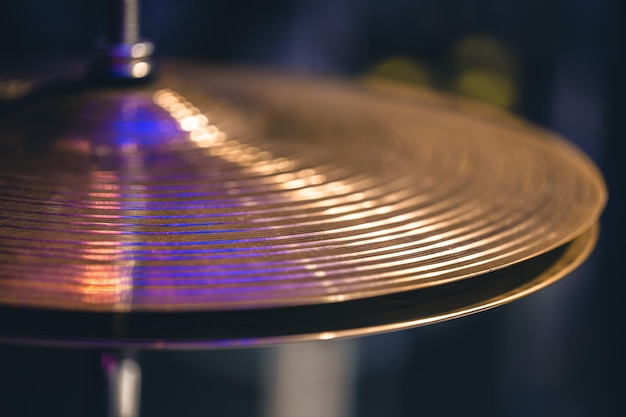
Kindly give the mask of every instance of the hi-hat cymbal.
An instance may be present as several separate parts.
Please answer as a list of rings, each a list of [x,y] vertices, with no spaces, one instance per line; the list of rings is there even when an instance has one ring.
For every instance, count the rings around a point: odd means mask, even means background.
[[[17,103],[5,116],[0,132],[0,223],[0,303],[10,307],[109,313],[214,312],[314,306],[400,294],[482,275],[545,254],[579,237],[597,222],[607,195],[599,172],[580,152],[556,136],[502,114],[470,111],[459,101],[425,93],[410,98],[381,92],[371,87],[177,63],[165,65],[162,77],[152,85],[133,89],[91,89],[69,83],[45,89]]]
[[[123,348],[195,348],[204,349],[267,345],[290,342],[325,340],[366,335],[411,328],[440,322],[490,309],[523,297],[553,283],[577,267],[589,254],[596,242],[597,226],[563,246],[531,259],[491,273],[464,280],[417,290],[344,302],[280,308],[158,313],[79,313],[61,310],[44,310],[0,307],[0,341],[18,343],[84,347]]]

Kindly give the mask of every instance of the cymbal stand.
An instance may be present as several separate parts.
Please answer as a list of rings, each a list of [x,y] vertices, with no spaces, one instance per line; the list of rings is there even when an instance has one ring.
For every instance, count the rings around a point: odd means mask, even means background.
[[[151,59],[154,48],[152,43],[144,40],[140,37],[139,10],[139,0],[112,0],[106,2],[108,18],[107,32],[97,43],[95,53],[88,68],[87,77],[90,81],[99,84],[112,84],[117,85],[150,80],[154,74],[154,66]]]
[[[137,360],[137,354],[133,351],[126,349],[117,351],[105,351],[101,357],[101,363],[102,369],[105,375],[107,388],[107,417],[139,417],[141,389],[141,370]]]
[[[88,66],[86,76],[88,82],[96,84],[115,85],[132,84],[151,80],[154,74],[154,66],[151,59],[154,48],[153,43],[143,40],[140,36],[139,11],[139,0],[108,0],[106,4],[108,17],[106,34],[97,43],[94,54]],[[101,356],[101,364],[105,377],[108,392],[107,399],[107,417],[138,417],[140,408],[141,380],[141,370],[138,360],[138,352],[127,349],[104,351]]]

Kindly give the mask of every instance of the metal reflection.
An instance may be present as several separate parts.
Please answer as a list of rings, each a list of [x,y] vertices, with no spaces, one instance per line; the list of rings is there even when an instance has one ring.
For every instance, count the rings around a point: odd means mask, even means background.
[[[0,147],[1,218],[0,245],[0,300],[3,304],[88,311],[217,311],[338,303],[441,285],[512,265],[558,247],[589,229],[596,221],[606,197],[600,176],[584,157],[562,141],[503,115],[459,110],[462,103],[425,95],[408,100],[339,84],[186,67],[182,65],[171,69],[182,78],[164,78],[154,86],[130,90],[60,92],[35,100],[10,122],[35,127],[6,129]]]
[[[502,270],[464,281],[420,290],[347,302],[289,308],[229,311],[198,312],[183,314],[171,314],[137,313],[124,315],[125,330],[121,333],[115,320],[108,322],[109,315],[77,314],[73,312],[45,311],[0,308],[0,341],[25,343],[45,343],[49,345],[80,346],[190,349],[217,349],[266,345],[281,343],[335,339],[367,335],[421,326],[461,317],[505,304],[544,288],[570,272],[586,259],[596,243],[598,228],[594,227],[564,247]]]

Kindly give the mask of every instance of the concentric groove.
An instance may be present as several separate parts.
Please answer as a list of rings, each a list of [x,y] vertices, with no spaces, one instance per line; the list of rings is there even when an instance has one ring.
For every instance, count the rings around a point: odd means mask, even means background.
[[[570,272],[585,260],[595,245],[598,229],[597,225],[569,243],[550,252],[492,273],[463,281],[424,289],[346,302],[283,308],[230,311],[205,311],[174,314],[136,313],[125,314],[89,313],[77,314],[73,312],[7,308],[0,307],[0,340],[5,342],[87,347],[116,348],[199,349],[245,347],[300,341],[323,340],[367,335],[416,327],[452,319],[490,309],[515,300],[545,287]]]
[[[61,92],[33,98],[5,118],[0,147],[0,303],[16,306],[87,311],[201,311],[267,308],[338,302],[413,290],[484,274],[547,252],[579,236],[596,222],[605,200],[604,184],[592,164],[568,144],[539,129],[507,121],[509,116],[483,118],[439,97],[406,101],[358,87],[334,83],[177,65],[155,86],[139,90]]]

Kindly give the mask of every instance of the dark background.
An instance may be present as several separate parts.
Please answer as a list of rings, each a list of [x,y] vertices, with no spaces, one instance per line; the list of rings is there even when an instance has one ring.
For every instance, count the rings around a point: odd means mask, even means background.
[[[601,242],[590,260],[567,279],[533,296],[495,310],[440,325],[359,340],[355,416],[626,416],[622,395],[625,387],[624,296],[624,213],[626,99],[624,46],[626,39],[626,12],[622,0],[316,0],[253,1],[249,0],[143,0],[143,34],[156,42],[160,54],[198,57],[217,63],[233,63],[283,67],[327,75],[351,77],[371,72],[470,96],[508,108],[524,117],[565,134],[593,157],[604,173],[610,189],[610,203],[603,217]],[[146,352],[142,355],[144,378],[142,416],[258,416],[263,393],[263,362],[270,349],[205,352]],[[0,346],[0,416],[92,416],[104,413],[98,351]],[[71,56],[86,55],[104,26],[102,1],[66,0],[3,0],[0,9],[0,67],[34,55]],[[471,82],[470,74],[479,75],[479,82]]]

